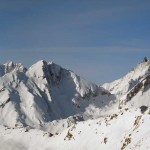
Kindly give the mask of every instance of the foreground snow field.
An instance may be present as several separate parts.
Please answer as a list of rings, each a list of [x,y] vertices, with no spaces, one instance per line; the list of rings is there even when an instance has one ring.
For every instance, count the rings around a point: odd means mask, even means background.
[[[47,62],[42,60],[33,65],[28,69],[21,65],[10,62],[0,66],[0,146],[0,150],[71,150],[97,150],[101,149],[108,150],[143,150],[150,149],[150,97],[150,61],[140,63],[140,64],[122,78],[111,83],[107,83],[102,86],[99,86],[84,79],[70,70],[65,69],[58,65],[52,62]]]

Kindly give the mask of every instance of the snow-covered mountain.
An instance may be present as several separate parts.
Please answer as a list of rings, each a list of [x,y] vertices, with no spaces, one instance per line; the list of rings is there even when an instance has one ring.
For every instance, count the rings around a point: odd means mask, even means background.
[[[116,95],[120,101],[120,105],[127,104],[128,104],[132,107],[139,107],[142,105],[150,106],[150,99],[149,101],[150,93],[150,60],[146,61],[145,63],[145,61],[139,64],[131,71],[128,74],[121,78],[111,83],[106,83],[102,86],[106,89],[111,93]]]
[[[73,72],[65,69],[57,65],[52,62],[48,63],[42,60],[33,65],[28,69],[27,69],[20,64],[15,64],[12,62],[2,65],[1,66],[0,75],[1,73],[0,82],[0,122],[1,124],[13,127],[18,126],[41,126],[45,123],[58,119],[62,119],[66,118],[70,116],[78,115],[83,116],[83,113],[85,113],[87,108],[91,106],[101,108],[109,104],[110,101],[115,98],[107,91],[93,83],[90,82],[80,77]]]
[[[75,74],[73,71],[65,69],[58,65],[52,62],[48,62],[41,60],[29,68],[25,68],[23,65],[10,62],[0,66],[0,139],[0,150],[35,150],[77,150],[75,149],[84,150],[97,150],[101,149],[112,150],[126,150],[130,149],[135,150],[143,150],[150,149],[150,130],[149,126],[150,120],[150,60],[141,63],[137,66],[125,76],[111,83],[106,83],[101,87]]]

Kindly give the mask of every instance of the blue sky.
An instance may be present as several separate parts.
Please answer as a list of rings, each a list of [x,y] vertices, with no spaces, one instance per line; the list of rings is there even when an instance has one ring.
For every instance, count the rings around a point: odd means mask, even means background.
[[[99,83],[109,82],[120,77],[125,74],[134,67],[137,63],[141,62],[144,56],[150,57],[150,0],[42,0],[0,0],[0,62],[1,64],[11,60],[15,62],[22,62],[27,67],[39,60],[43,59],[48,61],[52,61],[74,71],[80,75],[94,82]]]

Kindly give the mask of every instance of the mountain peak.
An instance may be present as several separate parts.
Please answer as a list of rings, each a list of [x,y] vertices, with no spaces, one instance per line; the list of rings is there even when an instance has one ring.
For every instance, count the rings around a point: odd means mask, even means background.
[[[3,65],[9,66],[13,66],[14,64],[14,62],[10,60],[10,61],[7,62]]]
[[[0,77],[5,75],[6,74],[11,72],[15,70],[17,71],[24,72],[27,70],[21,63],[16,64],[12,61],[8,61],[8,62],[2,65],[0,65]]]
[[[38,78],[46,76],[44,74],[44,68],[48,67],[47,66],[47,62],[45,60],[41,60],[37,62],[31,66],[28,70],[28,74],[30,74],[30,76],[37,77]]]

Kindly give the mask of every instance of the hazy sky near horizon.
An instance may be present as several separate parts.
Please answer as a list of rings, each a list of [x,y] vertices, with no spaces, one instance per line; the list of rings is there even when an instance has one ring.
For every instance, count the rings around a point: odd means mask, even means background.
[[[72,70],[78,74],[94,82],[99,83],[109,82],[120,77],[125,74],[134,67],[137,63],[141,62],[144,56],[150,57],[150,0],[0,0],[0,62],[1,64],[11,60],[15,62],[20,62],[24,64],[24,66],[28,67],[37,61],[43,59],[47,61],[52,61],[68,69]]]

